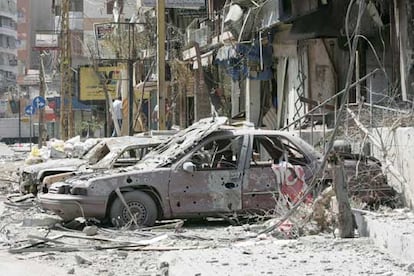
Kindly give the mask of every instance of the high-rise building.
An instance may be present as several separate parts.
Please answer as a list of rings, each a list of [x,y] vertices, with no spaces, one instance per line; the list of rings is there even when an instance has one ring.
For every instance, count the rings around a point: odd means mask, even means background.
[[[17,61],[18,59],[17,80],[18,88],[21,96],[34,96],[38,93],[40,61],[40,51],[35,48],[35,44],[36,34],[39,32],[53,30],[54,20],[52,13],[53,1],[51,0],[34,1],[20,0],[15,0],[17,7]],[[48,54],[47,62],[51,63],[53,56]]]
[[[16,87],[17,65],[17,47],[16,43],[17,39],[17,9],[16,0],[0,0],[0,94],[13,89]]]

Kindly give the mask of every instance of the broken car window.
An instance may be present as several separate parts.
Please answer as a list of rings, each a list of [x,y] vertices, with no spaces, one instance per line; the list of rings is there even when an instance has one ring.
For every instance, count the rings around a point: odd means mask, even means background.
[[[287,161],[294,165],[301,165],[303,166],[308,164],[308,161],[303,153],[297,146],[287,139],[285,138],[281,138],[283,145],[286,150],[287,156]]]
[[[253,142],[253,150],[250,165],[255,166],[260,165],[269,166],[273,163],[280,163],[284,158],[285,149],[283,144],[278,136],[269,136],[261,135],[259,136],[255,136]]]
[[[242,141],[243,136],[235,136],[237,137],[224,138],[216,139],[212,141],[208,141],[196,151],[192,155],[190,159],[195,165],[197,170],[214,169],[237,169],[238,165]]]

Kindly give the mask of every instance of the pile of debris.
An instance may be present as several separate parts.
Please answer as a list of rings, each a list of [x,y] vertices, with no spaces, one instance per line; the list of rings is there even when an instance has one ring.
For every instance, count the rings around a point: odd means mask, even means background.
[[[26,159],[26,164],[34,164],[44,162],[50,159],[58,159],[71,157],[75,158],[81,156],[101,140],[98,138],[89,138],[82,142],[80,136],[77,136],[65,141],[54,138],[47,142],[46,146],[39,149],[37,145],[32,146],[29,154]]]

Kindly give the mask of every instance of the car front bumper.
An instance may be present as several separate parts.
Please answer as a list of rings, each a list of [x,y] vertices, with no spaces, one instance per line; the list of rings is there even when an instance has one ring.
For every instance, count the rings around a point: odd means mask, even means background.
[[[39,195],[39,201],[42,208],[53,212],[57,215],[61,217],[64,221],[68,221],[80,217],[89,218],[104,219],[106,212],[106,197],[93,197],[65,194],[58,194],[47,193]]]

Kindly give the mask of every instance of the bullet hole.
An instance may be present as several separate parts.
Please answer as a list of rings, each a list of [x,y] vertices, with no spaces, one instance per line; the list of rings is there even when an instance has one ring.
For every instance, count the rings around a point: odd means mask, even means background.
[[[197,204],[197,202],[195,201],[193,201],[193,204]]]
[[[228,205],[228,209],[231,210],[232,210],[232,203],[229,203]]]
[[[181,207],[181,206],[180,202],[177,202],[176,206],[177,204],[177,207]]]
[[[126,181],[128,184],[132,183],[132,180],[129,176]]]

